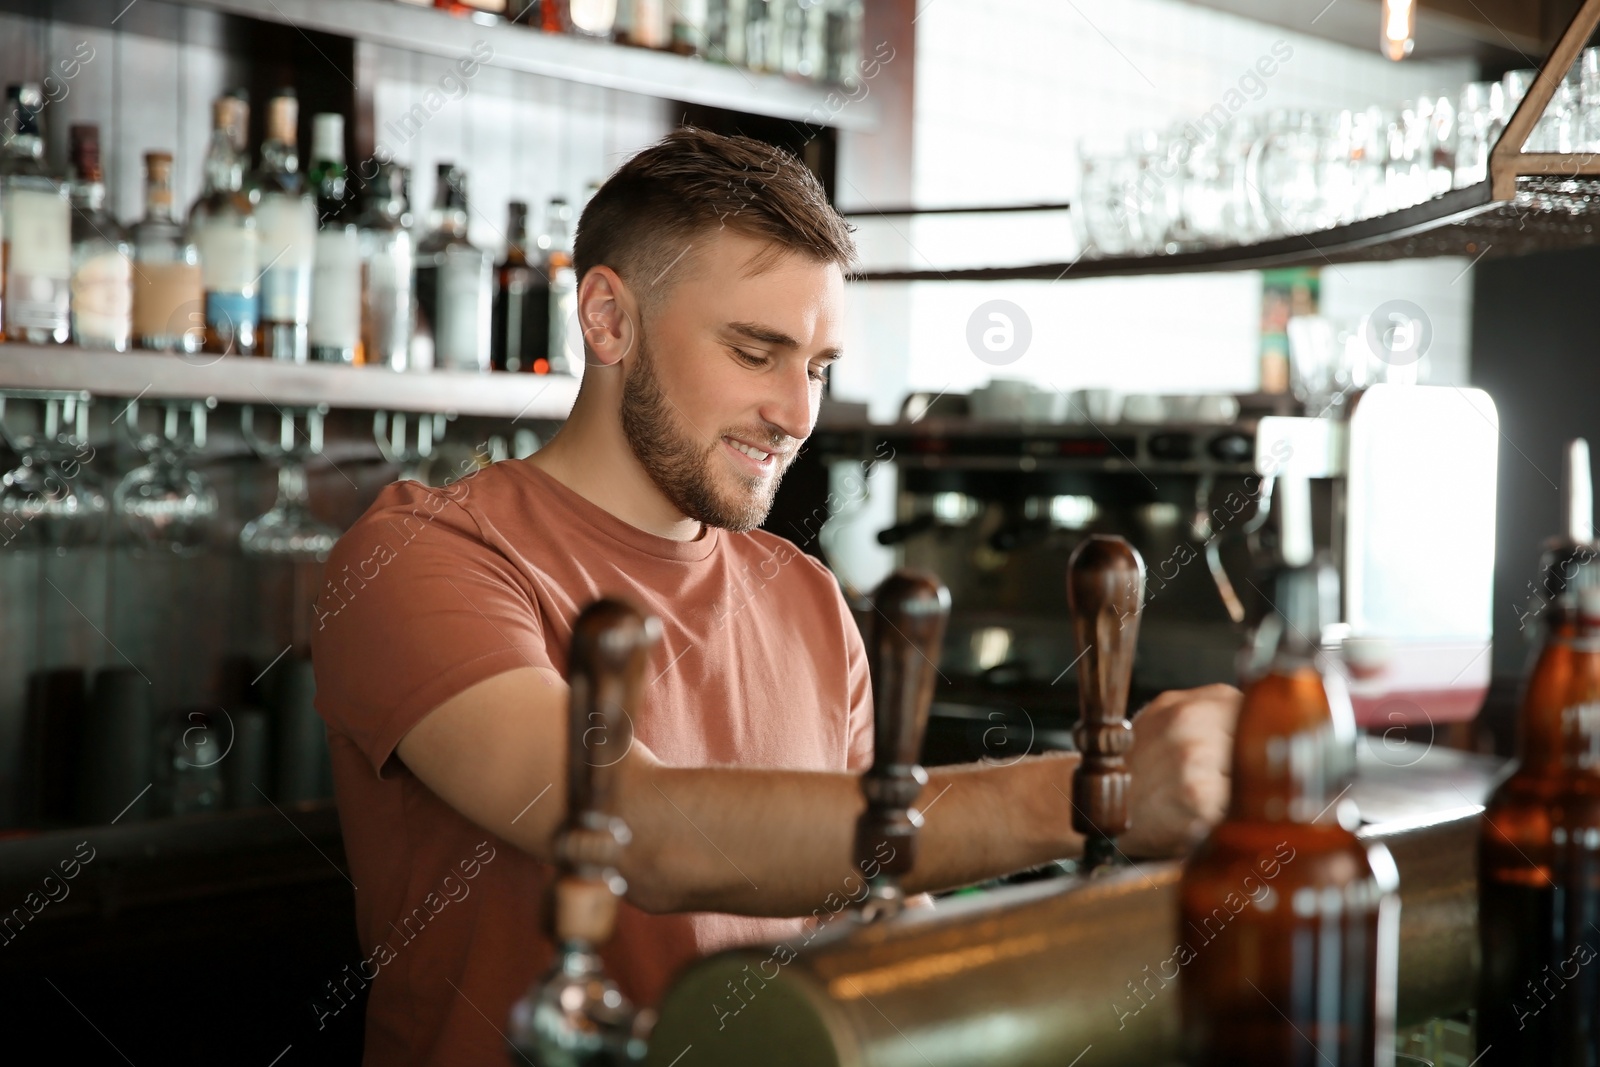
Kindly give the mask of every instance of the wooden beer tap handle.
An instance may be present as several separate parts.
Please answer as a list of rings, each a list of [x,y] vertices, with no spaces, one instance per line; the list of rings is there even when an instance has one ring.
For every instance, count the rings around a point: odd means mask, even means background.
[[[1144,565],[1137,551],[1121,536],[1091,535],[1073,553],[1068,563],[1067,595],[1079,656],[1077,663],[1081,711],[1074,737],[1083,759],[1073,781],[1073,828],[1085,835],[1084,863],[1091,868],[1111,863],[1117,854],[1113,839],[1129,829],[1128,795],[1131,778],[1124,761],[1134,738],[1126,713],[1144,592]]]
[[[628,710],[639,707],[648,652],[659,636],[659,622],[618,600],[602,599],[585,608],[574,623],[568,668],[570,690],[567,775],[567,816],[554,845],[563,871],[555,890],[554,926],[557,939],[599,945],[610,937],[618,899],[626,892],[626,883],[615,868],[631,834],[625,823],[613,814],[616,769],[632,742],[632,723]]]
[[[569,702],[566,816],[554,842],[558,868],[550,911],[550,926],[559,950],[553,966],[513,1005],[507,1039],[519,1062],[574,1067],[616,1067],[643,1062],[655,1013],[637,1009],[606,973],[598,949],[612,934],[618,903],[627,887],[616,867],[630,836],[627,825],[613,813],[618,766],[632,744],[632,713],[640,707],[647,657],[660,632],[659,621],[616,599],[603,599],[590,604],[574,622],[568,662]]]
[[[860,782],[868,805],[857,821],[854,859],[871,886],[862,916],[871,919],[894,913],[904,901],[898,880],[915,866],[917,831],[923,819],[913,805],[928,777],[919,762],[950,603],[947,589],[933,576],[902,569],[891,574],[875,590],[866,643],[874,702],[874,760]]]

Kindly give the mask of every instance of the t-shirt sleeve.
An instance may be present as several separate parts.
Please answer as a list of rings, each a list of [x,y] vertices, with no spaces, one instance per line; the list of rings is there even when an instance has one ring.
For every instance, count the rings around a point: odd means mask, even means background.
[[[318,709],[330,730],[351,738],[381,777],[399,741],[433,709],[478,682],[519,667],[543,668],[554,674],[531,593],[508,561],[481,538],[475,521],[457,502],[452,490],[403,481],[385,488],[372,508],[340,539],[324,569],[325,585],[313,605],[312,648]]]
[[[848,732],[847,769],[854,772],[864,771],[870,767],[874,749],[873,726],[873,702],[870,676],[864,642],[860,629],[841,591],[837,596],[846,648],[849,708],[848,713]]]

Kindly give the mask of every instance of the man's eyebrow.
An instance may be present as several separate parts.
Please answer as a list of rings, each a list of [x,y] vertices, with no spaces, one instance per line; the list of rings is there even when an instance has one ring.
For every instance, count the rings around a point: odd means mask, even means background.
[[[797,350],[800,346],[798,341],[778,329],[753,322],[740,321],[727,323],[725,328],[733,332],[758,342]],[[842,349],[836,346],[825,349],[817,354],[821,359],[836,360],[842,356]]]

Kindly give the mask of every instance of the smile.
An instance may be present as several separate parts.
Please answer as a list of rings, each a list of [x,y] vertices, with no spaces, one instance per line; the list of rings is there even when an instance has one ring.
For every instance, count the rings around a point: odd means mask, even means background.
[[[729,437],[724,436],[721,441],[739,458],[735,461],[749,465],[755,472],[766,473],[776,466],[774,454]]]

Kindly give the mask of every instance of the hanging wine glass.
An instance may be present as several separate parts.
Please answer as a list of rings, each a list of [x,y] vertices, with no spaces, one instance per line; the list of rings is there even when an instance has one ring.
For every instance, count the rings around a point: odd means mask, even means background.
[[[51,547],[60,549],[93,543],[102,537],[108,507],[106,497],[90,467],[96,454],[88,439],[90,395],[87,391],[68,392],[11,390],[0,392],[0,438],[18,458],[18,465],[0,476],[0,547]],[[17,401],[38,402],[41,415],[33,432],[18,431]],[[13,402],[10,419],[7,412],[7,402]]]
[[[379,410],[374,412],[373,433],[379,452],[386,461],[399,467],[396,480],[414,480],[427,483],[424,468],[435,455],[436,446],[442,442],[448,422],[454,417],[443,413],[417,414]],[[411,419],[415,419],[415,434],[410,431]]]
[[[246,554],[304,561],[324,561],[340,535],[337,529],[317,519],[311,511],[305,466],[308,456],[322,453],[323,423],[328,407],[323,403],[310,408],[279,408],[279,432],[275,441],[266,440],[256,432],[253,406],[245,405],[241,412],[241,428],[246,441],[261,459],[279,464],[277,498],[271,509],[246,524],[240,534],[240,547]]]
[[[136,547],[192,555],[205,545],[218,512],[218,497],[209,480],[191,465],[190,458],[206,448],[207,413],[216,407],[215,399],[166,402],[158,431],[145,433],[140,422],[141,409],[137,398],[127,404],[119,421],[136,449],[148,457],[147,462],[126,474],[113,493],[113,508],[125,537]]]

